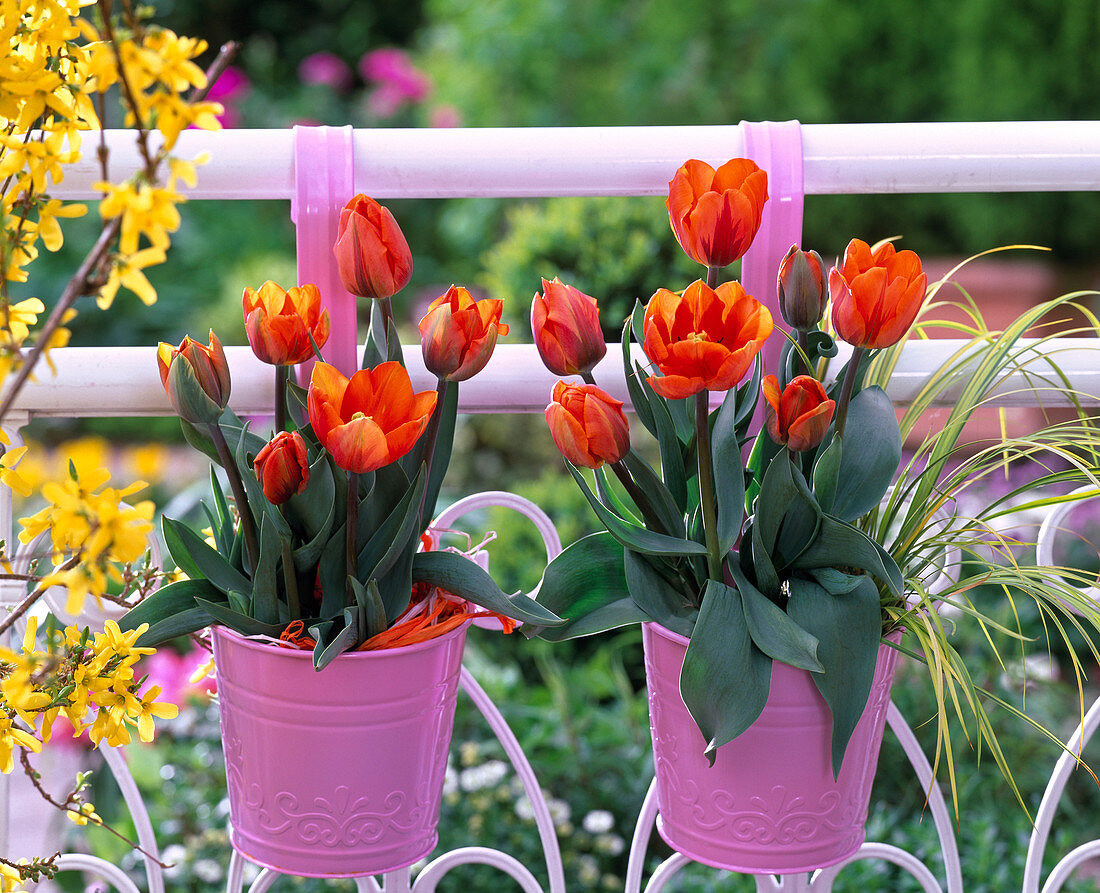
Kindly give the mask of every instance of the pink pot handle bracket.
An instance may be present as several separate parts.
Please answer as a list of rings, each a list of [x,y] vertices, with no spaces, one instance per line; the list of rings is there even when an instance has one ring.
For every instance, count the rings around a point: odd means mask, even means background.
[[[764,207],[760,229],[752,245],[742,260],[742,284],[746,291],[769,308],[777,327],[783,326],[778,304],[776,285],[780,263],[791,245],[801,243],[804,202],[803,151],[800,123],[796,120],[781,122],[741,122],[745,156],[767,171],[769,200]],[[777,374],[784,338],[777,333],[765,345],[762,351],[766,374]],[[759,410],[752,429],[758,431],[762,417]]]
[[[296,226],[296,240],[298,284],[314,283],[319,287],[323,306],[329,311],[331,319],[331,335],[323,351],[326,360],[348,377],[357,369],[357,299],[343,289],[332,250],[337,236],[340,210],[354,194],[353,127],[299,126],[293,128],[295,191],[291,204],[291,217]],[[304,385],[313,366],[310,360],[299,368],[299,381]]]

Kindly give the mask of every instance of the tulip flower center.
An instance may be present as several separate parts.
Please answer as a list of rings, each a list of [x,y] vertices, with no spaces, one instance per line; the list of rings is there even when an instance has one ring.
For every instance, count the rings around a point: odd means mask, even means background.
[[[373,420],[373,417],[364,413],[361,411],[356,411],[351,418],[351,421],[354,421],[364,419],[369,419]]]
[[[696,343],[709,341],[710,340],[707,334],[702,332],[693,332],[688,334],[685,340]]]

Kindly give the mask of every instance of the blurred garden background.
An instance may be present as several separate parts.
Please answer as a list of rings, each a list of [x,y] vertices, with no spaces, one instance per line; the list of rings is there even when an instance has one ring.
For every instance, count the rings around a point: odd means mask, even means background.
[[[796,118],[805,123],[1094,119],[1100,107],[1100,5],[1093,0],[895,0],[887,6],[870,0],[641,0],[628,4],[606,0],[314,0],[154,0],[158,21],[184,34],[241,42],[241,52],[211,94],[226,106],[224,126],[255,129],[311,124],[399,127],[716,124]],[[551,795],[571,890],[621,889],[633,824],[651,773],[639,634],[634,630],[558,646],[480,632],[472,636],[467,663],[505,712]],[[696,273],[671,236],[661,198],[407,201],[390,204],[415,254],[414,281],[394,300],[409,335],[424,306],[453,282],[504,300],[512,341],[529,340],[528,307],[542,277],[557,276],[599,299],[609,340],[636,299],[687,284]],[[1095,194],[808,197],[804,244],[831,260],[853,235],[872,241],[897,234],[941,272],[959,258],[1003,244],[1040,244],[1051,252],[1014,251],[1003,261],[977,263],[960,281],[995,313],[1008,296],[1025,303],[1100,284],[1100,218]],[[150,272],[159,300],[153,309],[122,293],[112,314],[82,313],[73,345],[139,345],[217,330],[225,343],[245,344],[239,301],[244,286],[296,283],[290,210],[284,202],[188,203],[167,264]],[[131,764],[148,797],[174,892],[222,890],[229,853],[216,713],[187,681],[191,665],[168,654],[151,671],[173,681],[186,708],[178,721],[164,723],[156,745],[131,749]],[[553,515],[565,543],[597,527],[576,488],[562,484],[562,464],[539,416],[463,418],[446,487],[452,495],[507,488],[533,499]],[[484,843],[513,852],[539,875],[542,870],[533,819],[488,729],[465,700],[460,705],[440,846]],[[159,507],[183,512],[205,486],[206,471],[182,448],[176,420],[37,421],[29,433],[57,458],[40,460],[42,477],[65,474],[65,454],[113,466],[119,476],[149,479]],[[960,761],[958,830],[967,890],[996,893],[1019,888],[1031,825],[991,760],[979,759],[961,728],[954,737]],[[1024,696],[1036,718],[1064,736],[1073,730],[1080,711],[1057,650],[1046,661],[1024,660],[1010,648],[1003,663],[989,660],[980,683],[1017,704]],[[880,767],[868,838],[897,843],[923,857],[939,849],[919,786],[889,736]],[[534,587],[545,557],[532,527],[501,512],[479,520],[498,535],[491,562],[506,589]],[[1030,809],[1036,808],[1058,748],[1005,715],[1000,739]],[[1069,789],[1049,853],[1060,855],[1099,831],[1100,791],[1094,778],[1079,771]],[[91,219],[71,221],[64,249],[35,267],[39,294],[59,292],[97,223]],[[918,887],[882,864],[849,868],[837,889],[907,891]],[[909,686],[902,668],[894,698],[924,741],[933,698],[922,686]],[[72,840],[135,870],[139,860],[114,838],[92,829]],[[677,890],[750,890],[752,885],[702,870],[686,872]],[[440,889],[509,890],[508,881],[475,870],[454,872]],[[103,818],[126,819],[106,771],[97,772],[93,800]],[[1043,625],[1018,604],[1023,631],[1042,641]],[[1100,888],[1085,872],[1065,888],[1079,893]],[[959,630],[963,647],[983,645],[982,630]],[[1078,522],[1097,542],[1096,518]],[[318,886],[283,879],[276,890]],[[1007,600],[1000,619],[1015,622]],[[990,606],[1003,595],[978,593]]]

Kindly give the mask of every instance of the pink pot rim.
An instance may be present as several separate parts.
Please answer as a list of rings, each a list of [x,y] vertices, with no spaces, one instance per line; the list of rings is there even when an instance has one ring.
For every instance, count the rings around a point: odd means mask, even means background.
[[[421,642],[396,648],[362,651],[343,652],[339,657],[343,659],[362,660],[380,660],[387,656],[408,655],[431,650],[464,635],[472,619],[470,618],[455,628],[437,637]],[[312,649],[281,648],[272,643],[249,638],[222,624],[215,624],[210,627],[211,633],[232,640],[236,645],[255,651],[261,651],[267,653],[277,653],[293,660],[308,660],[312,663],[313,655]]]
[[[643,621],[642,625],[650,629],[652,633],[687,648],[690,638],[670,630],[655,621]],[[899,627],[887,635],[881,636],[879,641],[883,644],[890,642],[897,645],[906,631]]]

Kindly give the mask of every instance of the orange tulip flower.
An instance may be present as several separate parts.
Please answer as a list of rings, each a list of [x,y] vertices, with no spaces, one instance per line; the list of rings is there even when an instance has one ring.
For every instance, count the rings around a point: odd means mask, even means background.
[[[458,382],[467,380],[484,368],[494,350],[498,335],[507,335],[509,326],[500,322],[504,301],[497,299],[475,301],[466,289],[452,285],[445,294],[433,301],[419,324],[422,352],[426,368],[439,379]]]
[[[896,252],[892,243],[883,243],[873,254],[867,243],[854,238],[846,248],[842,266],[830,270],[829,283],[832,305],[832,326],[841,339],[857,347],[876,349],[888,347],[898,342],[905,336],[919,312],[926,292],[927,278],[917,254],[909,250]]]
[[[178,348],[163,342],[158,345],[157,360],[162,383],[176,412],[189,423],[213,423],[217,421],[229,400],[231,385],[229,369],[223,349],[214,332],[210,330],[208,347],[185,336]]]
[[[552,281],[542,280],[543,293],[534,295],[531,310],[531,323],[534,340],[545,366],[556,375],[575,375],[589,373],[606,354],[606,345],[599,323],[599,312],[596,300],[555,277]]]
[[[575,385],[559,381],[552,391],[552,402],[545,408],[545,415],[553,440],[564,457],[576,465],[597,469],[606,462],[614,463],[622,459],[630,447],[628,423],[620,401],[616,400],[595,385]]]
[[[314,366],[308,391],[307,406],[310,423],[319,440],[340,467],[353,473],[364,473],[391,463],[410,451],[424,430],[435,407],[437,396],[434,390],[414,393],[408,373],[400,363],[388,362],[356,372],[349,380],[332,366],[319,362]]]
[[[681,295],[665,289],[659,289],[652,297],[645,312],[643,328],[643,351],[664,375],[649,377],[648,381],[658,394],[669,399],[685,398],[704,390],[725,391],[736,385],[744,376],[773,328],[772,317],[767,308],[746,293],[740,283],[731,280],[711,290],[702,280],[696,280]]]
[[[766,427],[769,434],[776,443],[785,445],[793,452],[803,452],[817,447],[823,439],[832,419],[836,404],[828,398],[821,383],[811,376],[801,375],[796,377],[780,392],[777,378],[773,375],[766,375],[762,382],[762,392],[767,402]]]
[[[678,170],[669,184],[667,205],[672,230],[682,248],[694,261],[709,266],[725,266],[742,257],[751,245],[760,226],[763,207],[768,199],[766,173],[749,159],[737,158],[727,162],[716,170],[704,162],[690,159]]]
[[[400,291],[409,281],[412,271],[412,256],[405,237],[390,211],[369,197],[361,194],[350,200],[340,214],[337,240],[334,248],[339,274],[346,290],[360,297],[377,298],[388,298]]]
[[[242,299],[247,337],[254,353],[261,361],[273,365],[296,365],[312,357],[311,334],[319,349],[326,343],[330,329],[330,318],[327,310],[322,310],[319,288],[315,285],[308,284],[285,291],[270,279],[257,290],[246,286]]]
[[[288,500],[290,496],[302,493],[309,482],[310,470],[305,441],[299,432],[281,431],[259,451],[254,460],[254,471],[268,501],[274,505],[280,505]]]

